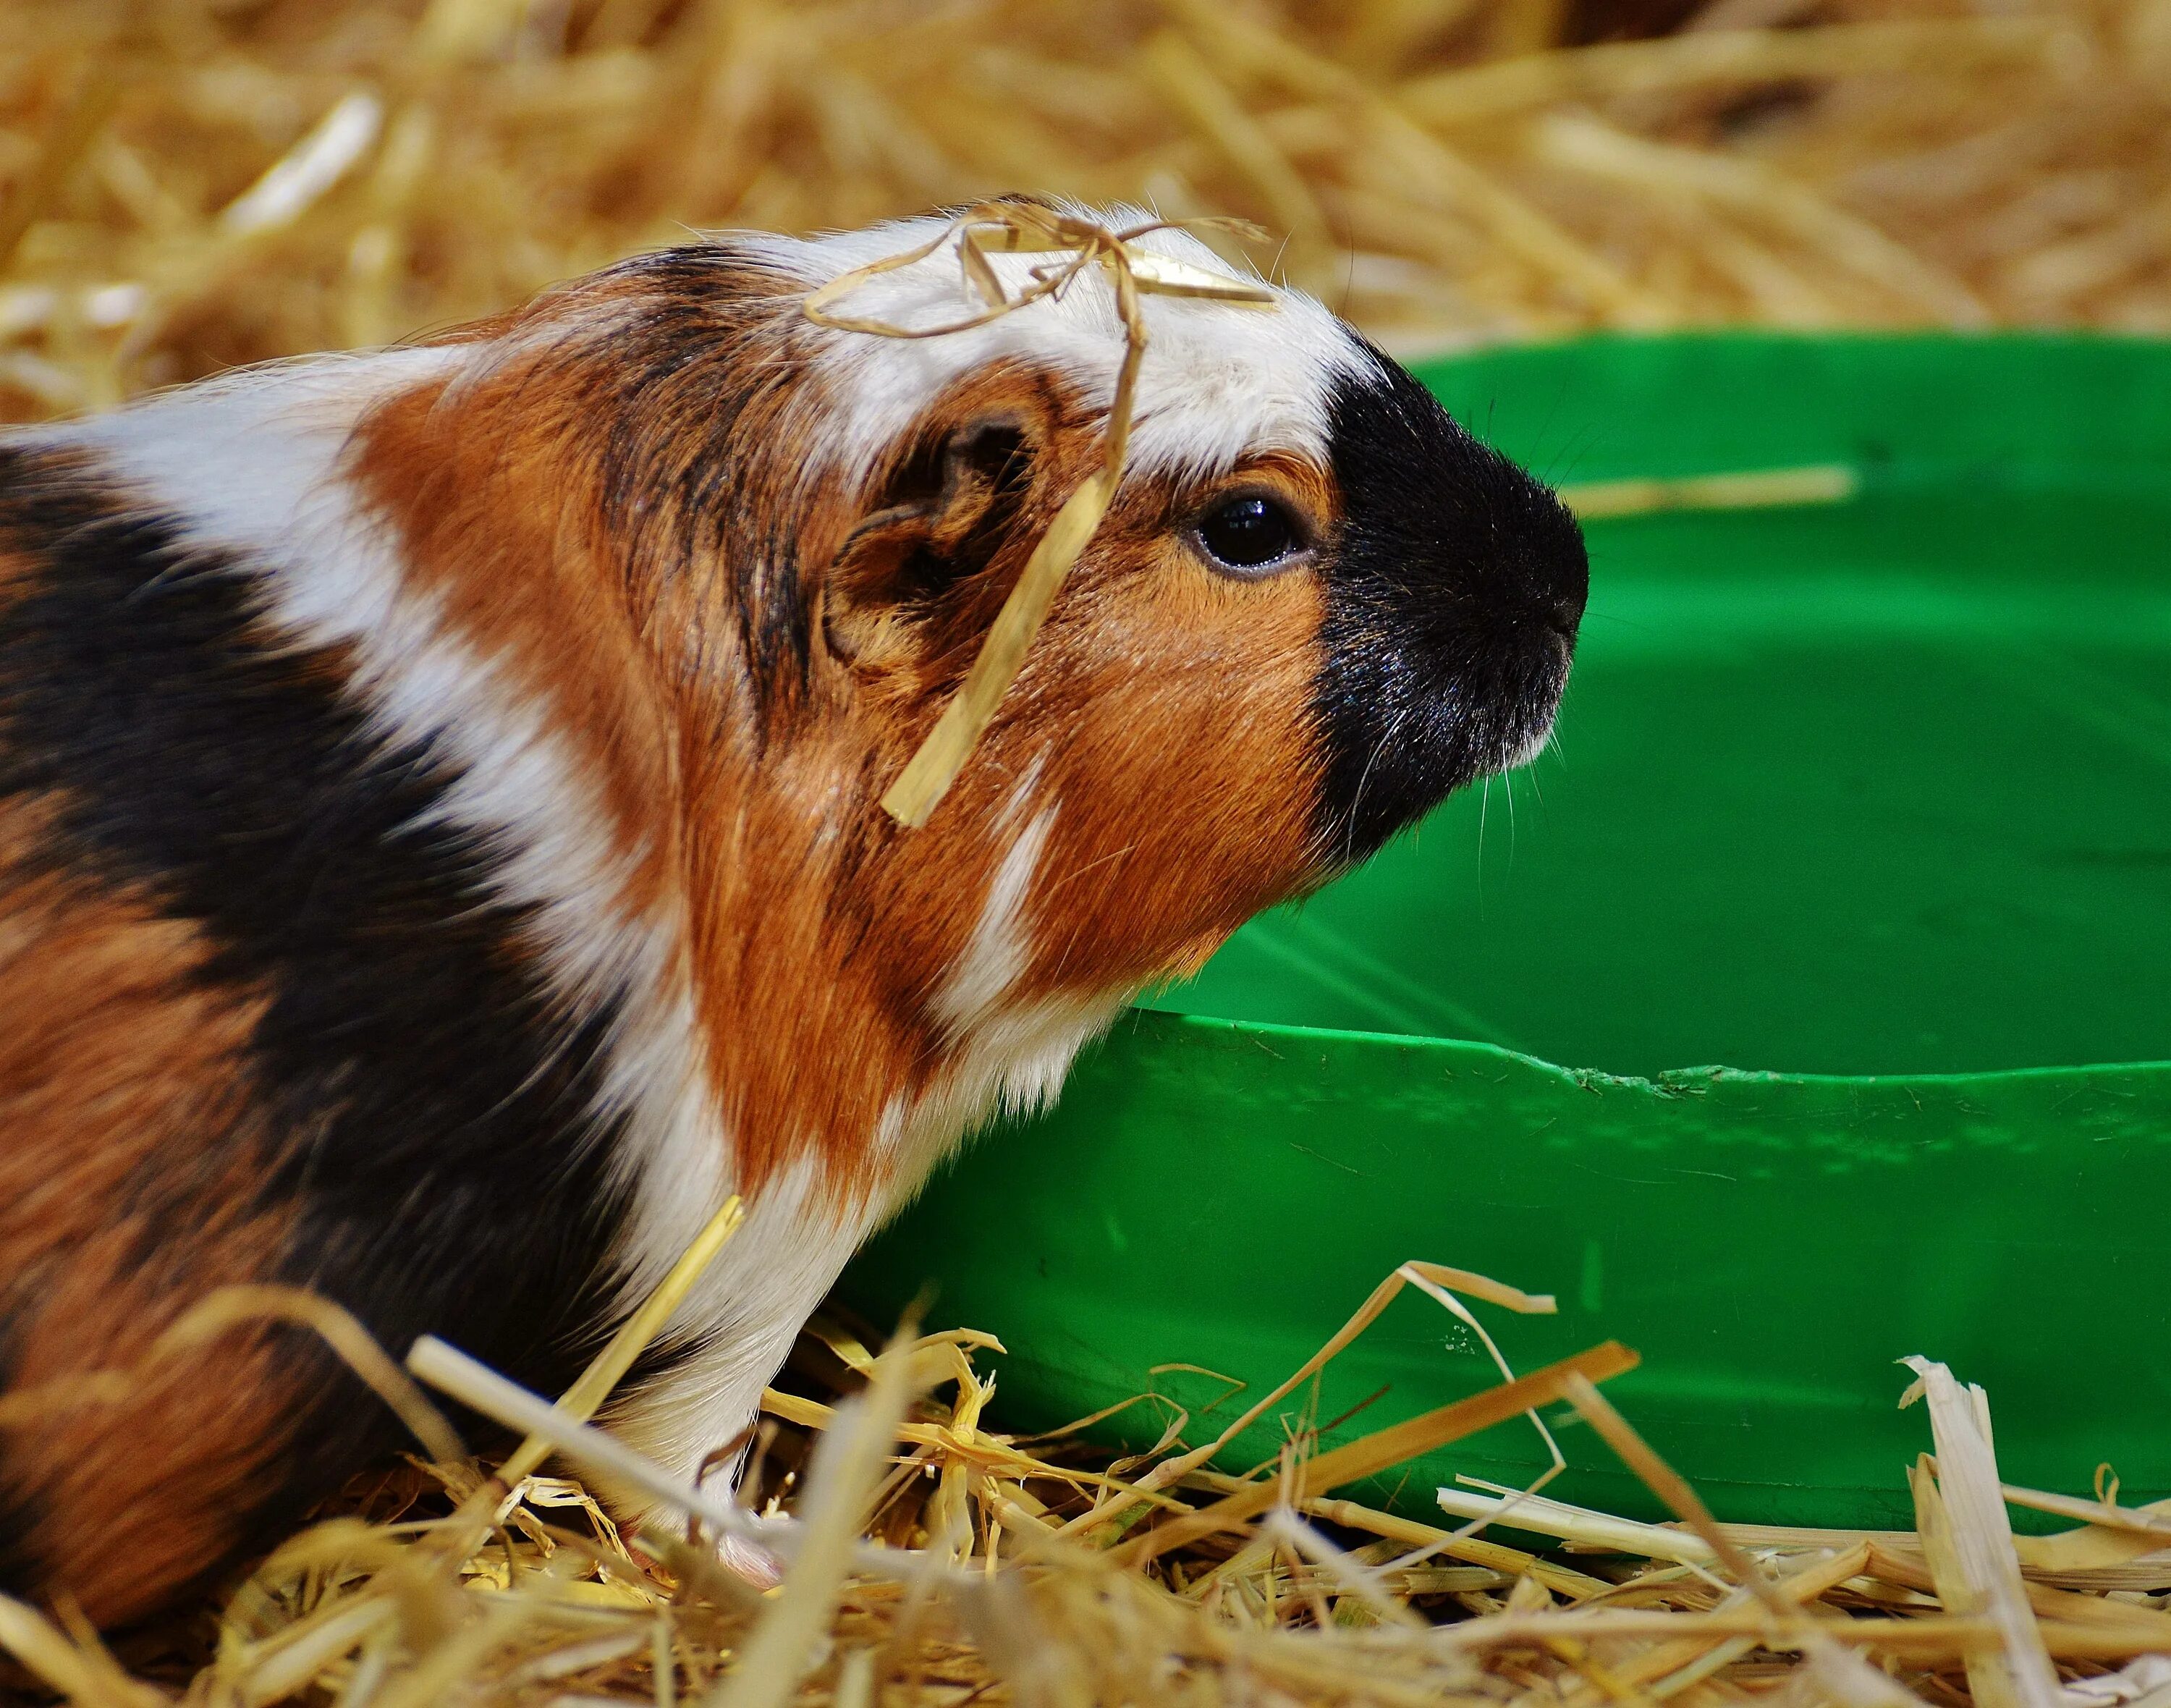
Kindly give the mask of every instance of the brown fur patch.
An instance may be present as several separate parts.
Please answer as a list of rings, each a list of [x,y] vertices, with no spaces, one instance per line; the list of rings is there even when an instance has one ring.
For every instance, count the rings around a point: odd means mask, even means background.
[[[206,951],[190,927],[83,878],[26,867],[45,833],[46,812],[19,801],[0,811],[0,1288],[9,1388],[19,1393],[88,1372],[134,1364],[171,1319],[213,1286],[271,1275],[284,1240],[283,1218],[254,1206],[266,1159],[249,1129],[240,1060],[260,1005],[201,981]],[[157,1372],[123,1404],[66,1405],[0,1433],[0,1479],[32,1518],[16,1546],[49,1591],[66,1593],[102,1624],[126,1620],[215,1565],[238,1539],[239,1514],[259,1496],[283,1443],[286,1404],[268,1331],[239,1330]]]
[[[486,663],[509,674],[516,712],[541,711],[572,747],[602,798],[633,881],[620,904],[635,915],[654,905],[662,884],[676,827],[662,807],[671,798],[669,711],[636,629],[624,570],[598,532],[592,497],[563,465],[578,399],[531,388],[513,371],[466,388],[453,405],[440,385],[405,394],[374,412],[360,438],[355,475],[364,500],[383,517],[403,545],[408,583],[417,597],[438,600],[445,625]]]

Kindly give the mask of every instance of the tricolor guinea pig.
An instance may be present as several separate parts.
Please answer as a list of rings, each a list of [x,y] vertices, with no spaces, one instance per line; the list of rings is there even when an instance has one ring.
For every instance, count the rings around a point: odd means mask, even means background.
[[[1579,532],[1553,495],[1457,426],[1412,377],[1313,300],[1278,290],[1275,309],[1152,296],[1124,482],[970,760],[924,829],[903,829],[876,804],[954,692],[1049,518],[1099,463],[1123,336],[1103,273],[975,330],[903,341],[812,324],[807,292],[938,232],[934,218],[812,240],[734,234],[635,259],[426,343],[242,371],[87,420],[0,434],[0,1371],[12,1392],[139,1361],[160,1329],[213,1287],[260,1281],[314,1288],[353,1313],[395,1356],[432,1331],[538,1391],[562,1389],[732,1191],[749,1217],[615,1402],[609,1426],[680,1474],[741,1432],[799,1327],[854,1249],[978,1123],[1053,1098],[1075,1055],[1143,986],[1195,969],[1243,919],[1344,871],[1461,784],[1531,757],[1549,732],[1586,594]],[[246,1324],[136,1385],[0,1431],[0,1581],[124,1622],[228,1566],[405,1439],[393,1417],[306,1331]],[[930,325],[970,307],[952,255],[870,281],[869,311]],[[1161,230],[1140,247],[1219,269],[1195,239]]]

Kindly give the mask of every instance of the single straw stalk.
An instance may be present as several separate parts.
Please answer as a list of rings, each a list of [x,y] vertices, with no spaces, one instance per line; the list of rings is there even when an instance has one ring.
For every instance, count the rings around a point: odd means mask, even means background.
[[[1071,493],[1033,551],[1016,585],[1004,604],[959,691],[948,701],[936,723],[882,799],[883,809],[907,828],[923,827],[970,756],[1016,677],[1065,578],[1099,526],[1113,495],[1114,478],[1105,466]]]
[[[1443,1487],[1436,1491],[1437,1503],[1450,1515],[1554,1536],[1567,1541],[1680,1563],[1707,1565],[1716,1557],[1710,1545],[1696,1535],[1657,1525],[1635,1523],[1496,1485],[1484,1484],[1482,1494]]]
[[[1969,1670],[1985,1708],[2061,1708],[2060,1684],[2033,1615],[2002,1496],[1990,1426],[1987,1397],[1980,1387],[1962,1388],[1948,1367],[1918,1356],[1903,1361],[1918,1378],[1902,1397],[1902,1406],[1927,1399],[1937,1453],[1935,1476],[1926,1464],[1916,1465],[1915,1484],[1924,1545],[1942,1596],[1950,1592],[1970,1603],[1949,1611],[1966,1613],[1981,1610],[1997,1625],[2006,1639],[2000,1654]]]
[[[726,1199],[638,1310],[624,1323],[559,1402],[559,1410],[582,1422],[592,1417],[668,1321],[710,1264],[742,1225],[745,1215],[743,1202],[736,1193]],[[548,1441],[531,1433],[499,1469],[499,1479],[508,1485],[517,1484],[537,1468],[550,1450]]]

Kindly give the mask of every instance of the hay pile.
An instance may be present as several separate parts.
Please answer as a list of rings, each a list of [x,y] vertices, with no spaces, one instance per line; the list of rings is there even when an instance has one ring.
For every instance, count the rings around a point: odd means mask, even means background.
[[[1744,321],[1792,325],[2077,322],[2154,330],[2171,323],[2171,3],[2145,0],[1713,0],[1670,37],[1557,47],[1686,0],[18,0],[0,31],[0,417],[72,411],[242,360],[383,340],[496,309],[549,282],[704,225],[839,226],[1019,187],[1148,202],[1168,215],[1240,212],[1288,234],[1286,249],[1261,256],[1403,347],[1615,327]]]
[[[1174,1408],[1155,1452],[1112,1464],[1057,1436],[1025,1441],[987,1427],[991,1388],[974,1362],[992,1343],[968,1331],[902,1337],[877,1358],[848,1327],[817,1319],[764,1417],[737,1498],[681,1485],[582,1421],[662,1313],[652,1312],[555,1409],[437,1341],[421,1342],[408,1362],[426,1381],[529,1437],[504,1469],[453,1453],[432,1404],[319,1301],[213,1298],[209,1322],[268,1308],[317,1324],[440,1452],[355,1488],[334,1514],[283,1545],[226,1600],[103,1646],[94,1634],[0,1598],[0,1650],[17,1657],[16,1698],[36,1700],[38,1682],[89,1708],[305,1702],[380,1708],[457,1703],[783,1708],[783,1705],[1401,1705],[1588,1708],[1774,1700],[1881,1708],[1971,1700],[1987,1708],[2158,1708],[2171,1697],[2171,1507],[2120,1507],[2113,1483],[2088,1501],[2000,1488],[1985,1396],[1928,1361],[1913,1360],[1935,1449],[1906,1469],[1919,1523],[1911,1533],[1782,1530],[1718,1524],[1594,1385],[1636,1362],[1611,1344],[1324,1453],[1302,1405],[1304,1382],[1410,1282],[1477,1326],[1461,1296],[1539,1310],[1551,1304],[1461,1272],[1413,1263],[1396,1272],[1327,1347],[1247,1415],[1295,1397],[1282,1452],[1244,1478],[1206,1467],[1218,1436]],[[1332,1493],[1345,1483],[1481,1431],[1565,1401],[1681,1518],[1663,1527],[1611,1518],[1515,1491],[1442,1490],[1443,1507],[1482,1514],[1568,1544],[1548,1555],[1371,1509]],[[546,1449],[693,1515],[684,1537],[660,1523],[629,1542],[577,1481],[531,1474]],[[2000,1497],[2090,1521],[2060,1536],[2014,1539]]]

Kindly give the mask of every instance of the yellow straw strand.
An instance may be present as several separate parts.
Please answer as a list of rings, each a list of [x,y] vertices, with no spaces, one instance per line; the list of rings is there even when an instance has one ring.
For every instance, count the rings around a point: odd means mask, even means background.
[[[582,1422],[591,1418],[664,1326],[714,1260],[742,1225],[745,1212],[742,1200],[736,1194],[727,1198],[646,1302],[621,1327],[558,1403],[560,1409]],[[534,1471],[551,1449],[548,1441],[531,1433],[501,1467],[498,1475],[508,1485],[515,1485]]]

